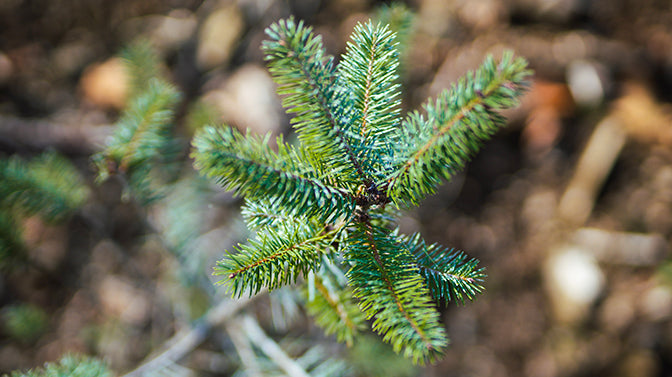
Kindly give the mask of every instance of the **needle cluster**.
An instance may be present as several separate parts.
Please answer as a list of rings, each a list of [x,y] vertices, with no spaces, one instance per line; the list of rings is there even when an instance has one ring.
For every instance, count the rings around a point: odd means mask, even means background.
[[[271,289],[305,279],[309,311],[315,315],[319,324],[349,344],[367,321],[396,350],[418,363],[432,362],[443,353],[449,343],[435,306],[437,302],[471,299],[483,289],[484,270],[461,251],[425,243],[420,235],[400,235],[395,226],[396,210],[417,204],[460,170],[488,139],[506,123],[499,111],[516,105],[531,76],[525,60],[506,52],[499,62],[489,56],[479,68],[424,105],[424,111],[402,115],[400,107],[401,89],[398,78],[399,56],[395,34],[386,25],[358,24],[338,65],[325,51],[320,37],[304,24],[291,18],[269,26],[262,49],[299,141],[295,146],[278,137],[276,151],[269,146],[270,136],[260,137],[225,126],[206,126],[194,136],[192,156],[197,169],[246,199],[243,215],[256,237],[230,251],[215,267],[235,296],[258,293],[263,287]]]

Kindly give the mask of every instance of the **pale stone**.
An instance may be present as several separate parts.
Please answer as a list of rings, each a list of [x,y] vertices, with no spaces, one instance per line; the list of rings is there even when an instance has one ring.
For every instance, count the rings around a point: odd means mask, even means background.
[[[590,62],[583,60],[575,60],[570,63],[567,69],[567,80],[574,99],[577,104],[587,107],[593,107],[599,105],[603,100],[605,92],[598,68],[595,63]]]
[[[125,106],[128,93],[128,75],[120,58],[115,57],[107,60],[101,63],[92,65],[87,68],[83,74],[80,83],[81,90],[86,100],[96,105],[107,108],[121,109]]]
[[[228,5],[216,10],[209,15],[201,27],[198,38],[197,57],[197,63],[200,69],[205,70],[209,70],[218,66],[228,63],[229,60],[242,34],[244,23],[242,16],[236,5]]]
[[[97,290],[103,308],[106,313],[113,316],[118,317],[124,322],[137,325],[141,325],[148,317],[150,313],[150,305],[146,294],[133,286],[130,282],[119,276],[107,275],[100,284]]]
[[[592,256],[586,251],[574,246],[568,246],[554,251],[548,259],[545,268],[545,279],[554,305],[555,313],[560,321],[572,323],[581,321],[588,313],[590,308],[601,293],[605,284],[604,274]]]

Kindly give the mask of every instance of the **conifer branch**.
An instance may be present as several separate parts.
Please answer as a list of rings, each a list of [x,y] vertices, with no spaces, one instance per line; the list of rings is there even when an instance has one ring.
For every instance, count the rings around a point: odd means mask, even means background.
[[[113,373],[105,363],[93,358],[78,356],[71,354],[66,354],[56,363],[46,363],[44,367],[27,371],[24,373],[18,371],[12,372],[9,376],[3,375],[9,377],[60,377],[64,376],[75,377],[112,377]]]
[[[376,13],[375,20],[382,25],[387,25],[391,31],[396,34],[396,38],[399,43],[398,48],[400,52],[400,66],[403,65],[403,56],[414,28],[414,17],[413,13],[406,4],[399,2],[394,2],[389,5],[381,5]]]
[[[309,283],[314,285],[316,291],[312,298],[307,299],[307,310],[315,319],[317,324],[324,328],[326,335],[335,334],[338,341],[344,342],[349,346],[353,344],[354,339],[358,332],[362,330],[364,326],[364,316],[357,306],[350,300],[352,296],[352,291],[344,287],[340,287],[331,280],[326,273],[320,271],[320,274],[312,274]]]
[[[179,99],[179,95],[173,87],[162,81],[155,79],[151,79],[148,84],[147,90],[137,97],[129,106],[118,123],[115,132],[106,147],[104,151],[93,157],[99,169],[99,181],[105,180],[109,175],[117,172],[121,173],[130,174],[132,169],[158,156],[166,146],[173,115],[173,107]]]
[[[398,78],[396,72],[399,62],[394,34],[386,27],[375,27],[370,20],[367,24],[358,24],[355,28],[346,53],[338,68],[344,86],[349,89],[354,100],[354,123],[362,138],[357,150],[358,156],[367,175],[380,179],[376,175],[384,171],[392,150],[388,137],[398,126],[398,119],[400,111],[400,86],[397,82]]]
[[[440,354],[447,343],[447,339],[438,319],[438,315],[430,299],[428,291],[409,252],[391,238],[388,231],[364,222],[357,225],[349,236],[349,248],[346,252],[346,260],[353,265],[346,275],[354,289],[353,295],[360,300],[359,305],[368,319],[374,318],[373,329],[382,335],[384,340],[391,343],[395,352],[403,350],[404,356],[412,358],[415,363],[431,362]]]
[[[314,219],[294,216],[281,206],[275,206],[266,200],[253,201],[247,200],[241,208],[241,213],[245,222],[250,229],[255,231],[259,231],[268,227],[277,229],[285,224],[290,223],[298,227],[304,227],[307,231],[311,231],[316,233],[320,226],[319,222]]]
[[[42,219],[54,222],[65,219],[77,209],[82,206],[88,197],[89,191],[76,169],[68,160],[53,152],[46,152],[30,161],[25,162],[16,157],[0,160],[0,269],[9,268],[16,262],[30,262],[34,267],[39,268],[37,264],[32,263],[25,253],[26,249],[22,238],[21,219],[28,216],[39,215]]]
[[[279,86],[276,92],[283,97],[283,106],[296,115],[292,121],[301,141],[305,147],[314,151],[317,158],[323,160],[322,166],[328,166],[333,177],[339,178],[339,183],[347,188],[358,182],[366,182],[368,178],[359,163],[353,146],[357,144],[356,135],[351,129],[352,112],[347,92],[337,86],[337,76],[333,64],[333,57],[326,54],[320,36],[312,35],[312,28],[304,26],[302,21],[297,23],[291,18],[271,25],[265,32],[272,39],[265,41],[262,45],[270,71],[274,80]]]
[[[415,257],[421,274],[424,278],[434,299],[438,302],[453,300],[464,303],[465,299],[471,299],[483,290],[482,282],[485,277],[484,269],[478,267],[478,260],[474,259],[467,260],[466,254],[458,250],[444,248],[436,244],[426,245],[418,233],[410,237],[403,236],[398,238]]]
[[[300,143],[295,149],[279,139],[277,153],[268,147],[269,136],[263,139],[228,128],[205,127],[194,137],[192,154],[197,169],[248,199],[243,212],[249,227],[257,232],[257,237],[220,261],[215,273],[226,275],[235,296],[295,282],[300,275],[308,277],[308,308],[322,327],[350,344],[361,322],[347,295],[358,298],[359,316],[363,315],[393,348],[418,363],[433,362],[449,344],[432,299],[437,301],[470,299],[482,289],[483,269],[461,252],[425,244],[419,235],[407,238],[390,231],[401,206],[418,203],[425,195],[434,192],[442,178],[450,178],[505,121],[496,111],[513,106],[526,87],[530,73],[524,60],[505,54],[498,66],[491,57],[477,70],[425,105],[426,118],[415,111],[402,121],[399,116],[398,54],[394,34],[386,26],[375,26],[370,22],[356,27],[347,50],[337,69],[311,29],[291,19],[274,24],[266,30],[270,38],[262,46],[285,107],[291,112]],[[343,280],[332,285],[330,274],[342,256],[348,269]],[[407,21],[401,13],[399,22]]]
[[[247,244],[239,245],[236,253],[231,253],[225,258],[218,262],[215,271],[215,275],[224,275],[228,278],[221,282],[230,286],[233,296],[239,297],[245,294],[255,294],[264,288],[274,289],[296,281],[298,277],[318,268],[322,254],[330,248],[329,242],[334,233],[330,232],[308,232],[303,227],[286,224],[279,230],[268,228],[258,233],[256,240],[249,240]]]
[[[171,162],[183,149],[172,133],[174,109],[180,98],[179,92],[159,75],[160,67],[158,55],[147,42],[139,42],[124,50],[123,57],[128,76],[132,79],[130,83],[131,91],[126,108],[115,126],[114,132],[106,143],[105,149],[93,156],[92,160],[98,171],[97,181],[102,183],[112,175],[120,175],[125,183],[124,198],[132,196],[144,206],[163,196],[165,179],[157,179],[162,174],[170,173],[168,169],[157,169],[159,162]]]
[[[388,195],[398,204],[408,202],[417,204],[423,197],[434,192],[442,177],[448,179],[463,167],[473,154],[477,152],[482,142],[488,139],[505,124],[505,119],[495,111],[514,106],[528,84],[530,72],[527,68],[527,63],[521,58],[514,59],[510,53],[505,53],[498,66],[490,55],[475,73],[470,72],[449,90],[442,92],[434,103],[429,102],[424,106],[427,113],[427,119],[417,113],[410,114],[402,124],[401,140],[409,140],[408,147],[402,147],[398,154],[400,158],[396,170],[388,180]]]
[[[316,216],[326,223],[341,217],[349,218],[354,210],[354,199],[342,189],[329,186],[317,179],[314,173],[303,164],[300,156],[280,139],[278,143],[280,149],[277,154],[272,152],[268,146],[268,137],[261,139],[249,133],[245,136],[229,127],[205,127],[196,134],[192,143],[194,147],[192,154],[197,169],[207,176],[216,178],[220,183],[233,190],[239,195],[254,199],[270,200],[271,205],[286,208],[293,216],[310,217]]]
[[[39,214],[47,220],[60,220],[82,205],[88,196],[88,190],[79,174],[69,161],[55,153],[48,152],[27,163],[17,158],[11,158],[0,163],[0,209],[10,209],[18,214],[27,215]]]
[[[159,56],[148,40],[139,40],[123,50],[121,54],[128,77],[128,84],[130,88],[128,96],[128,104],[131,105],[148,90],[151,82],[158,79],[164,81],[161,74],[161,65]]]

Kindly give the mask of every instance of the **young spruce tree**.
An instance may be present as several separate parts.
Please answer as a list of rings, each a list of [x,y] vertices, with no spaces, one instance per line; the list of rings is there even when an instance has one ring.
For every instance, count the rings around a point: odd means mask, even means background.
[[[448,341],[434,303],[469,298],[482,291],[483,272],[476,260],[467,258],[463,252],[425,243],[420,235],[402,235],[394,228],[395,210],[420,203],[423,198],[435,192],[442,179],[450,179],[497,130],[505,125],[505,120],[497,111],[515,106],[530,76],[526,61],[506,53],[498,63],[489,56],[479,68],[424,105],[425,114],[415,111],[402,118],[400,111],[400,89],[397,72],[399,58],[394,35],[385,25],[357,24],[342,60],[337,66],[311,28],[291,18],[269,26],[262,48],[284,105],[293,116],[292,122],[300,143],[294,147],[278,137],[276,151],[269,147],[270,136],[260,137],[249,133],[243,134],[230,127],[208,126],[199,131],[192,142],[196,169],[247,199],[243,213],[249,227],[256,231],[256,237],[225,256],[215,268],[236,296],[258,293],[262,288],[273,289],[303,278],[307,281],[308,308],[324,328],[349,344],[366,319],[372,320],[372,328],[398,351],[418,363],[432,362],[445,351]]]

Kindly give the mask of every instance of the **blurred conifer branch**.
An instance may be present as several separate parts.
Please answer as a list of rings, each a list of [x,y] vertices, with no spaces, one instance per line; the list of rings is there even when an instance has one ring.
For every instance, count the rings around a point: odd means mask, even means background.
[[[180,150],[176,147],[173,131],[174,122],[174,108],[180,99],[180,95],[176,88],[160,76],[159,60],[152,48],[147,42],[137,42],[125,50],[122,55],[126,64],[131,89],[128,104],[116,125],[114,133],[108,140],[104,150],[94,155],[93,159],[98,171],[98,181],[103,181],[112,175],[118,175],[123,177],[128,186],[126,197],[134,196],[141,204],[147,204],[159,198],[162,194],[162,180],[152,179],[161,172],[154,168],[157,163],[169,161],[175,157]]]
[[[0,160],[0,267],[8,267],[14,262],[18,262],[23,258],[24,246],[21,234],[21,220],[29,216],[37,215],[47,221],[52,222],[60,221],[68,217],[86,201],[89,191],[82,178],[74,166],[65,158],[54,152],[46,152],[27,162],[15,156]]]
[[[64,355],[58,363],[49,363],[45,364],[44,368],[32,370],[25,372],[20,372],[16,371],[4,377],[59,377],[63,376],[74,377],[112,377],[113,375],[107,366],[102,362],[93,358],[71,355]]]

